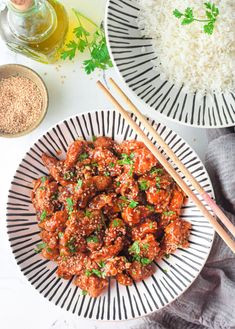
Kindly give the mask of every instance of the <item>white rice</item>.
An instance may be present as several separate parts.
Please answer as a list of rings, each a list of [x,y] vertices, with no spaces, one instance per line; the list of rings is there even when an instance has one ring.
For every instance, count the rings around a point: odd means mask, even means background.
[[[216,22],[213,34],[208,36],[203,30],[203,23],[195,22],[188,25],[181,25],[181,20],[174,17],[172,13],[175,8],[183,12],[188,7],[192,7],[194,12],[195,17],[205,17],[205,9],[204,4],[205,0],[138,0],[140,8],[140,12],[138,20],[138,24],[140,28],[144,28],[143,35],[147,37],[151,37],[154,49],[158,57],[155,64],[160,70],[162,79],[167,79],[178,86],[184,85],[188,91],[206,93],[235,90],[235,0],[215,0],[211,1],[218,7],[220,12]]]

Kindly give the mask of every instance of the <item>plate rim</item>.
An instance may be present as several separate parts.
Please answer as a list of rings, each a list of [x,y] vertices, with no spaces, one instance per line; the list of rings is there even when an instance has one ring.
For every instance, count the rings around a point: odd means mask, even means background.
[[[74,313],[70,310],[68,310],[61,305],[55,304],[54,300],[49,300],[47,296],[40,292],[34,284],[28,279],[28,275],[23,272],[21,264],[18,264],[11,245],[9,228],[7,227],[9,218],[8,215],[9,210],[7,209],[10,196],[9,194],[10,190],[14,189],[13,183],[15,180],[14,175],[9,186],[5,211],[7,238],[11,251],[11,253],[21,274],[39,294],[43,297],[49,302],[58,307],[58,306],[71,314],[71,313],[78,318],[93,321],[105,322],[109,323],[124,322],[142,318],[147,317],[152,314],[160,311],[182,296],[191,286],[199,276],[207,261],[211,253],[212,248],[214,244],[215,236],[215,230],[208,220],[212,230],[213,230],[211,238],[210,247],[206,250],[208,250],[206,257],[203,261],[200,269],[187,287],[177,296],[172,299],[167,303],[159,309],[155,309],[145,314],[132,317],[125,319],[100,319],[88,318],[78,314]],[[109,111],[119,113],[115,108],[99,108],[81,112],[77,114],[69,116],[63,119],[52,125],[43,132],[29,147],[20,160],[17,164],[14,174],[16,173],[22,161],[27,155],[27,154],[38,142],[41,138],[53,129],[67,121],[74,118],[91,113],[98,113],[102,111]],[[159,124],[175,133],[186,145],[188,145],[197,157],[206,175],[211,188],[211,194],[213,199],[215,199],[215,195],[213,186],[210,177],[206,168],[204,164],[196,152],[187,141],[172,129],[163,123],[157,121],[150,116],[146,116],[146,118],[154,121],[154,126]],[[50,263],[54,261],[49,260]]]
[[[136,94],[125,80],[125,79],[119,69],[115,59],[114,58],[111,47],[110,42],[108,25],[109,17],[109,7],[111,3],[112,0],[107,0],[105,8],[104,27],[107,45],[109,54],[112,61],[115,72],[117,72],[119,76],[125,85],[129,90],[136,100],[141,102],[142,105],[147,107],[147,109],[149,109],[161,115],[165,118],[169,120],[173,123],[184,125],[188,127],[203,129],[216,129],[234,127],[235,123],[221,124],[223,125],[219,124],[214,126],[204,125],[191,124],[188,122],[184,122],[177,119],[173,119],[173,118],[163,113],[160,113],[159,111],[152,107],[142,99]]]

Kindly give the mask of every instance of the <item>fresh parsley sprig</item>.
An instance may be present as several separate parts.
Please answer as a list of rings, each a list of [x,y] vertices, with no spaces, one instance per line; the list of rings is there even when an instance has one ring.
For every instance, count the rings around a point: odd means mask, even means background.
[[[83,63],[84,68],[86,73],[89,74],[97,68],[105,70],[113,66],[112,62],[110,58],[106,42],[104,31],[102,27],[100,27],[91,20],[78,11],[74,9],[72,9],[78,21],[78,25],[73,31],[74,39],[70,41],[66,44],[65,48],[61,53],[61,58],[64,60],[68,59],[71,60],[75,57],[78,52],[82,53],[86,50],[88,50],[90,54],[90,58],[85,60]],[[81,17],[86,20],[96,28],[95,32],[92,34],[85,29],[82,23]]]
[[[193,11],[193,9],[189,7],[184,10],[186,11],[182,12],[181,12],[177,9],[174,10],[173,13],[174,16],[179,19],[182,19],[181,22],[182,25],[186,25],[190,24],[195,21],[200,22],[206,23],[203,27],[204,32],[210,35],[213,33],[217,16],[219,15],[219,11],[218,7],[216,7],[214,3],[209,2],[205,2],[207,3],[204,3],[205,9],[205,14],[206,18],[204,19],[200,19],[195,17]]]

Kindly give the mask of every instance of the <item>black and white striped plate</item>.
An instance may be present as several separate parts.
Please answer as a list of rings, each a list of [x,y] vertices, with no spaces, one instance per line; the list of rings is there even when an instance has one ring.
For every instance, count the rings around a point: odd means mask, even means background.
[[[203,97],[197,93],[193,94],[186,93],[183,88],[177,88],[171,83],[160,78],[159,70],[154,63],[156,56],[152,47],[151,38],[147,38],[143,37],[137,23],[139,8],[137,0],[109,0],[107,4],[105,29],[110,53],[115,66],[130,89],[147,105],[172,119],[188,125],[200,127],[204,128],[233,126],[235,123],[235,97],[234,93],[217,93],[210,96]]]
[[[180,249],[168,258],[162,260],[156,264],[156,271],[153,276],[142,282],[126,287],[119,285],[115,280],[111,280],[108,290],[96,299],[88,296],[82,296],[79,288],[73,285],[72,280],[68,281],[56,277],[56,263],[41,258],[40,254],[35,254],[34,249],[40,240],[35,212],[30,199],[32,188],[32,180],[48,173],[41,160],[41,154],[45,152],[58,157],[57,150],[63,150],[59,158],[63,158],[70,143],[79,137],[90,140],[94,136],[104,135],[109,136],[119,142],[128,139],[138,139],[135,133],[119,114],[113,110],[101,110],[79,115],[68,119],[58,124],[42,136],[28,151],[16,171],[9,193],[7,208],[7,225],[10,243],[16,260],[21,270],[35,288],[44,296],[57,305],[82,317],[94,319],[109,320],[124,320],[146,315],[163,307],[182,294],[196,278],[205,263],[211,248],[214,235],[214,231],[210,224],[188,199],[184,205],[181,217],[193,223],[190,238],[190,249]],[[185,141],[174,132],[162,125],[150,120],[151,123],[209,194],[213,195],[212,187],[206,170],[198,157]]]

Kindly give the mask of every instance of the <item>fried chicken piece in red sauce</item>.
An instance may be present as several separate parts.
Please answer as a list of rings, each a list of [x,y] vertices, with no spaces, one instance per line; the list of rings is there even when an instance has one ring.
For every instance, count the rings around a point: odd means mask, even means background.
[[[85,144],[84,141],[77,140],[70,144],[70,145],[67,152],[65,161],[64,162],[65,168],[68,169],[72,168],[76,163],[80,155],[84,152],[84,148]]]
[[[64,256],[58,258],[57,262],[58,264],[57,275],[65,279],[69,279],[74,275],[80,275],[83,271],[85,267],[85,265],[87,266],[91,262],[87,256],[83,253],[76,253],[75,255],[71,256],[64,257]]]
[[[188,239],[190,233],[191,225],[188,221],[181,220],[178,218],[170,223],[165,229],[165,235],[161,245],[162,250],[167,254],[174,252],[178,247],[187,248],[189,245]]]
[[[157,222],[150,219],[147,219],[140,224],[134,227],[133,226],[132,233],[132,238],[135,242],[135,240],[139,240],[143,238],[146,234],[151,233],[153,234],[156,233],[158,226]]]
[[[150,210],[145,206],[137,206],[134,208],[129,207],[131,206],[126,206],[122,212],[122,217],[124,220],[129,226],[133,226],[140,223],[140,221],[147,217],[151,214],[151,210]]]
[[[151,264],[147,265],[143,265],[139,262],[138,261],[134,261],[131,265],[127,272],[129,272],[128,273],[134,281],[138,282],[146,279],[154,273],[154,266]]]
[[[39,224],[39,228],[40,227],[46,230],[46,231],[53,232],[60,230],[62,230],[65,225],[66,221],[67,221],[68,217],[67,211],[63,210],[62,210],[54,213],[49,219],[41,221]]]
[[[104,270],[106,276],[115,276],[119,273],[121,273],[124,271],[125,271],[130,268],[131,265],[132,264],[127,261],[126,257],[122,256],[120,256],[112,258],[105,263]]]
[[[166,253],[173,252],[178,246],[187,247],[189,232],[191,224],[179,219],[180,210],[183,204],[185,197],[181,190],[143,143],[135,140],[118,144],[110,138],[102,136],[97,138],[92,142],[76,140],[69,146],[65,160],[59,160],[46,154],[42,154],[42,159],[50,174],[50,177],[43,177],[35,182],[32,194],[32,201],[39,219],[40,235],[43,242],[37,247],[43,257],[54,261],[58,263],[57,275],[65,279],[71,279],[75,276],[74,284],[79,287],[93,297],[99,296],[107,286],[109,277],[115,278],[120,284],[128,286],[134,282],[144,280],[153,274],[154,270],[153,261],[159,259]]]
[[[39,179],[34,182],[34,186],[31,197],[33,205],[37,213],[39,213],[39,218],[43,211],[47,216],[48,216],[52,215],[55,209],[57,203],[55,200],[55,196],[57,195],[58,189],[58,184],[55,182],[50,180],[44,177]]]
[[[92,297],[98,297],[108,285],[108,281],[106,279],[100,278],[94,275],[88,276],[87,276],[84,274],[82,274],[75,278],[74,283],[77,286],[81,289],[87,292]]]

